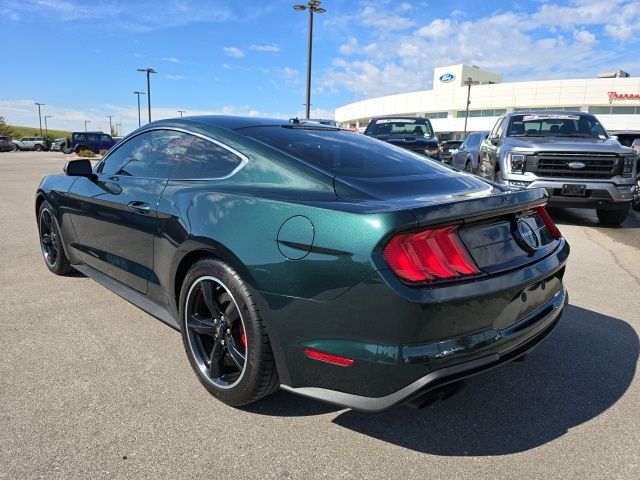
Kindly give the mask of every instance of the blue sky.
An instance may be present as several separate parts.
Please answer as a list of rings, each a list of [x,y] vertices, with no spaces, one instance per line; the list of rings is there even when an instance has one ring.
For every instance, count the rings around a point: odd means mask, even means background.
[[[0,0],[0,40],[3,50],[0,83],[0,113],[13,125],[38,125],[36,101],[43,103],[51,128],[82,130],[87,119],[91,129],[109,130],[106,115],[114,115],[126,133],[137,126],[136,90],[146,91],[146,77],[135,69],[150,66],[159,72],[152,77],[152,103],[154,119],[177,116],[180,108],[190,114],[213,113],[286,117],[304,114],[307,15],[292,9],[294,1],[276,0],[268,1],[122,0]],[[431,0],[411,1],[323,0],[322,5],[328,12],[315,17],[312,105],[312,116],[331,117],[336,107],[359,99],[431,88],[433,67],[468,62],[503,75],[503,81],[593,77],[600,71],[622,68],[637,77],[640,73],[640,0],[494,1]],[[147,100],[143,99],[143,120]]]

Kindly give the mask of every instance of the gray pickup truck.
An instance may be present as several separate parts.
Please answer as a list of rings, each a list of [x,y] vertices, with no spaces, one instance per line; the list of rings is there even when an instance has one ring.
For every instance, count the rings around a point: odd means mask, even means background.
[[[610,138],[605,129],[593,115],[583,112],[563,111],[507,113],[500,118],[481,147],[479,175],[513,187],[536,188],[545,188],[549,195],[549,206],[581,208],[594,208],[601,223],[615,225],[622,223],[628,214],[634,194],[638,167],[637,155],[632,149],[621,145],[618,141]]]

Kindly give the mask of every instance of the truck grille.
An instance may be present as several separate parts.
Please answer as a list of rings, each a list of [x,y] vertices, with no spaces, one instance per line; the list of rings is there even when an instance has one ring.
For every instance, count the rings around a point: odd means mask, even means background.
[[[618,175],[620,169],[617,155],[608,153],[576,152],[545,152],[527,156],[526,170],[543,177],[581,178],[588,179],[607,179]],[[585,166],[581,168],[572,168],[567,165],[573,162],[579,162],[584,164]]]

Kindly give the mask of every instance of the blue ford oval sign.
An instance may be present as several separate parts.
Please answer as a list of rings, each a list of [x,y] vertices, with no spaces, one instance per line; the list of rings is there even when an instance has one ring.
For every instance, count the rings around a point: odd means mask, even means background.
[[[445,73],[439,77],[439,80],[444,83],[447,83],[452,81],[455,79],[455,75],[451,73]]]

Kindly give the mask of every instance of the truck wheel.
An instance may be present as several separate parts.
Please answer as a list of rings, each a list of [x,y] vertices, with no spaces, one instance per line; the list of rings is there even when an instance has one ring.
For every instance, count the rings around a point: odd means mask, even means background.
[[[36,144],[35,146],[34,144],[34,151],[38,152],[42,151],[42,146],[40,144]]]
[[[626,218],[628,214],[630,209],[630,205],[626,205],[626,206],[612,210],[597,209],[596,212],[599,220],[601,224],[608,225],[618,225],[622,223]]]
[[[61,151],[65,154],[71,154],[73,150],[66,144],[62,144],[61,147]]]

